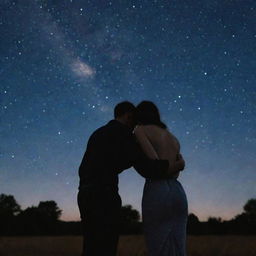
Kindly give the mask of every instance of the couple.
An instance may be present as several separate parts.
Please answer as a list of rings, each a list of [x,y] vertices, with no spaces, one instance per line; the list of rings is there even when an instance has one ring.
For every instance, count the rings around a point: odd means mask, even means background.
[[[84,239],[82,256],[116,256],[119,234],[119,224],[121,204],[121,199],[118,193],[118,174],[133,166],[138,173],[146,178],[143,195],[142,208],[144,231],[147,248],[150,256],[185,256],[187,209],[187,201],[185,193],[181,185],[177,180],[180,171],[184,169],[185,164],[181,154],[179,142],[167,129],[166,125],[161,121],[158,109],[153,102],[143,101],[136,107],[131,103],[126,101],[117,104],[114,110],[114,119],[94,132],[89,139],[86,150],[79,168],[80,182],[78,196],[78,204],[80,212]]]

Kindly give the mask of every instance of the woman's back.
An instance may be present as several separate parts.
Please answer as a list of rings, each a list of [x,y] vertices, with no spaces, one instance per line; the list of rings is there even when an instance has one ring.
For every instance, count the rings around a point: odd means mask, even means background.
[[[138,125],[135,130],[135,134],[139,141],[144,151],[147,155],[148,157],[153,158],[152,154],[149,149],[150,145],[144,142],[147,140],[141,140],[144,135],[148,140],[152,146],[156,153],[159,159],[165,159],[169,160],[170,165],[171,165],[176,161],[177,155],[180,151],[180,145],[176,137],[167,130],[160,127],[156,125]]]

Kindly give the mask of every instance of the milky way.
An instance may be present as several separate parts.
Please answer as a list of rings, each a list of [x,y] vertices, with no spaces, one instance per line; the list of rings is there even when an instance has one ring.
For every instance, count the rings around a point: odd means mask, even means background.
[[[248,199],[256,196],[255,154],[256,150],[255,85],[256,75],[256,2],[252,0],[225,0],[125,1],[95,1],[0,0],[0,79],[0,133],[1,137],[0,152],[0,193],[12,194],[23,208],[34,205],[43,200],[55,200],[63,211],[63,220],[79,220],[76,198],[78,183],[78,169],[90,133],[112,118],[114,104],[127,99],[136,104],[145,99],[154,101],[159,107],[163,120],[180,141],[182,152],[186,161],[186,169],[179,178],[187,193],[190,211],[204,219],[211,215],[228,219],[241,212],[243,206]],[[139,210],[144,180],[131,168],[120,175],[120,192],[124,204],[131,204]]]

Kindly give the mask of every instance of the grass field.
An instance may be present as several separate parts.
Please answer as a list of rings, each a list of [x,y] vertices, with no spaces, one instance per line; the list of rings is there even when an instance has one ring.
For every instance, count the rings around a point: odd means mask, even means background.
[[[82,240],[82,238],[73,236],[71,237],[68,236],[64,237],[0,237],[0,256],[80,256]],[[199,237],[191,236],[188,239],[188,256],[256,256],[256,237],[232,236],[203,236]],[[120,238],[118,254],[120,256],[138,256],[147,255],[146,252],[144,240],[142,236],[124,236]]]

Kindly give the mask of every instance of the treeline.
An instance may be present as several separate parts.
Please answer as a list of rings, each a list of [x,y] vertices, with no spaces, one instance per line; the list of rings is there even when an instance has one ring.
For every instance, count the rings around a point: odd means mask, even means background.
[[[256,235],[256,199],[251,199],[244,205],[244,212],[236,216],[230,220],[226,221],[221,220],[221,218],[210,217],[206,222],[200,222],[197,216],[191,213],[188,217],[188,224],[187,226],[188,234],[193,235]]]
[[[36,206],[32,206],[22,210],[20,206],[12,195],[0,194],[0,236],[11,236],[34,235],[42,236],[45,235],[82,235],[80,222],[71,222],[61,221],[60,218],[62,212],[55,201],[42,201]],[[256,235],[256,199],[250,199],[244,206],[244,211],[230,220],[226,221],[222,221],[220,218],[210,217],[207,221],[203,222],[199,221],[198,217],[191,213],[188,217],[188,234],[193,235],[224,235],[228,234],[243,235]],[[122,206],[121,213],[120,234],[143,234],[143,227],[140,221],[140,215],[137,210],[133,209],[131,205]]]
[[[0,236],[9,236],[36,235],[40,236],[47,235],[82,235],[80,221],[70,221],[72,222],[61,221],[60,218],[62,211],[55,201],[42,201],[36,206],[32,206],[22,210],[20,206],[12,195],[0,194]],[[120,232],[123,234],[137,234],[142,232],[142,227],[140,221],[140,215],[138,211],[133,209],[130,205],[122,206],[121,213]]]

